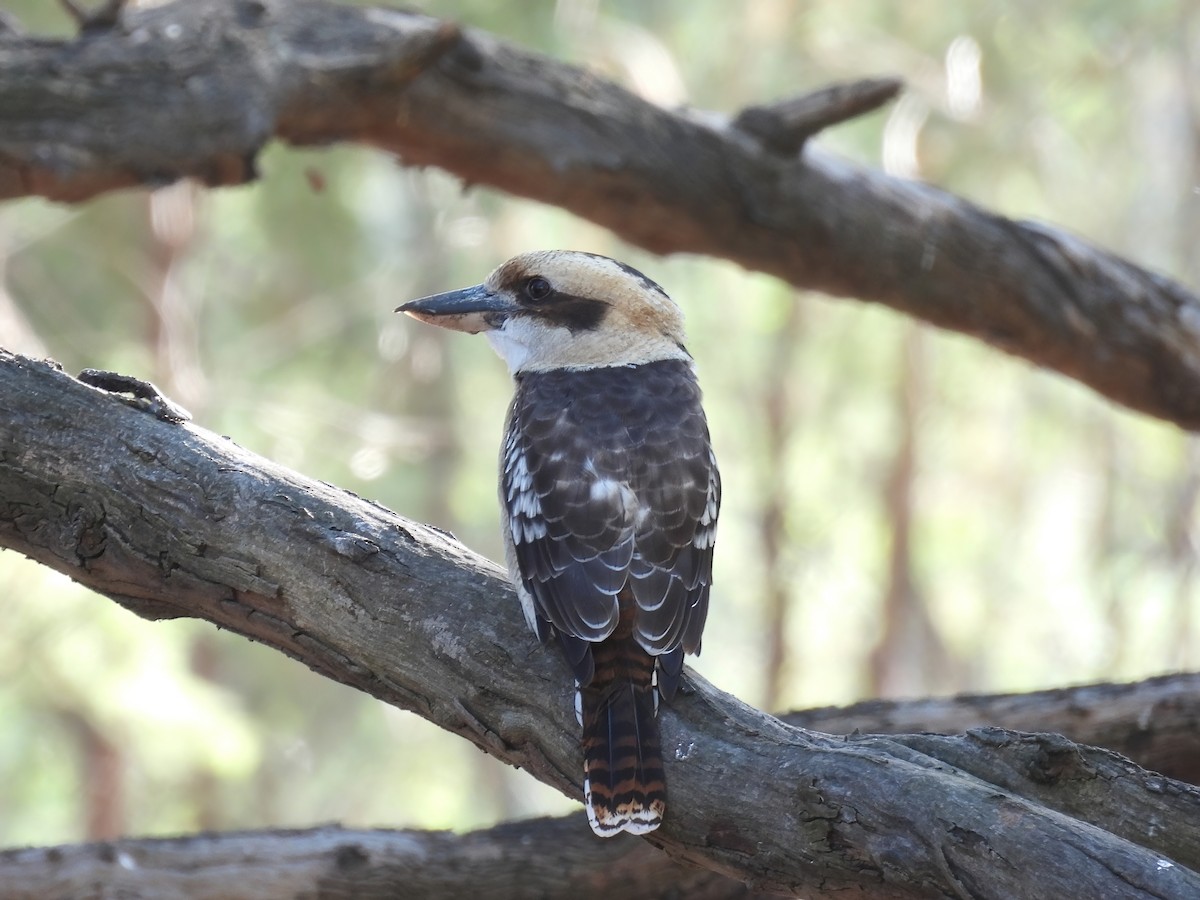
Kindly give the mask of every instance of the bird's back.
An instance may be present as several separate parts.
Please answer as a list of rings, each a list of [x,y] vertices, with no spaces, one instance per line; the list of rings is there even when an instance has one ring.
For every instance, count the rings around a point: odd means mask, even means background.
[[[555,633],[579,683],[589,815],[597,833],[642,832],[656,828],[666,806],[656,715],[658,691],[669,700],[678,685],[684,652],[697,652],[706,612],[719,481],[695,378],[688,360],[662,360],[634,366],[525,373],[518,377],[504,444],[501,498],[505,509],[510,565],[528,614],[542,637]]]

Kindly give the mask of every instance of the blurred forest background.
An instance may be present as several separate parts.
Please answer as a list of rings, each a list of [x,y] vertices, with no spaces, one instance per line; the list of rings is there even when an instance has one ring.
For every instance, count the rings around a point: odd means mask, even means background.
[[[302,152],[275,147],[263,156],[260,184],[211,192],[188,185],[114,195],[74,208],[30,199],[0,206],[0,345],[60,361],[66,369],[109,368],[153,380],[203,425],[275,460],[453,532],[472,549],[500,559],[494,465],[510,379],[484,341],[420,326],[391,313],[402,300],[476,282],[511,254],[543,246],[585,249],[625,259],[657,280],[685,307],[726,487],[711,616],[699,672],[750,703],[778,710],[889,696],[1022,690],[1107,679],[1130,680],[1200,664],[1200,595],[1196,569],[1200,444],[1176,428],[1112,407],[1076,384],[873,306],[808,295],[717,260],[654,257],[558,210],[463,186],[437,171],[408,171],[380,152],[351,148]],[[844,79],[894,73],[908,86],[890,108],[822,135],[819,143],[862,164],[935,183],[1002,214],[1060,225],[1194,287],[1200,277],[1200,5],[1096,0],[897,4],[877,1],[565,0],[512,4],[457,0],[423,7],[599,72],[657,102],[730,112]],[[467,829],[518,816],[567,810],[571,802],[420,719],[323,679],[276,653],[194,621],[150,623],[10,552],[0,559],[0,845],[55,843],[110,836],[321,823]],[[0,6],[33,32],[67,36],[74,24],[48,0],[3,0]]]

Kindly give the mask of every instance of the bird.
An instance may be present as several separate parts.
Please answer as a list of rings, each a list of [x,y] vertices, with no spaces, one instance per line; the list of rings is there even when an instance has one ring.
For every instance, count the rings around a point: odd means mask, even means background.
[[[693,360],[685,346],[683,312],[659,285],[633,267],[608,257],[578,251],[551,250],[525,253],[503,263],[480,284],[407,302],[396,309],[421,321],[461,332],[483,333],[509,367],[515,386],[501,446],[499,495],[506,562],[528,624],[541,641],[556,641],[576,681],[576,712],[582,731],[585,805],[592,830],[601,837],[649,833],[660,826],[666,811],[666,786],[657,716],[660,698],[669,702],[679,689],[685,654],[699,654],[709,601],[721,484]]]

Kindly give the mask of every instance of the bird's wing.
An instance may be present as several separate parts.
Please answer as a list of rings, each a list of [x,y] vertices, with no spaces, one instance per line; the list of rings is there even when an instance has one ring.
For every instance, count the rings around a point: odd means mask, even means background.
[[[657,452],[656,478],[644,489],[645,504],[651,511],[636,531],[636,549],[629,574],[639,610],[635,628],[639,643],[656,655],[680,646],[693,653],[699,642],[698,630],[693,622],[693,611],[707,599],[707,587],[711,583],[712,539],[720,489],[719,478],[708,448],[678,441],[671,452],[665,446]]]
[[[538,428],[537,409],[528,409],[520,427],[511,428],[505,445],[502,491],[519,574],[526,589],[535,600],[537,611],[558,633],[590,643],[602,640],[614,631],[618,618],[617,594],[625,583],[634,548],[634,536],[623,507],[621,494],[594,488],[597,480],[580,477],[579,469],[587,449],[579,445],[582,434],[571,428],[554,429],[554,441],[548,441],[549,434]]]
[[[638,605],[633,631],[638,642],[661,662],[666,675],[677,681],[684,652],[697,652],[707,609],[720,482],[697,387],[684,363],[624,369],[550,373],[524,379],[513,402],[502,458],[502,490],[518,573],[539,614],[558,632],[578,676],[590,661],[586,646],[610,635],[618,621],[617,593],[629,584]]]
[[[721,485],[704,418],[698,406],[693,414],[679,421],[674,428],[652,432],[644,454],[654,462],[655,474],[644,490],[645,504],[652,512],[637,531],[629,578],[638,607],[633,633],[642,647],[660,659],[660,691],[668,700],[673,696],[682,669],[684,653],[698,653],[708,608],[717,517],[720,503]]]

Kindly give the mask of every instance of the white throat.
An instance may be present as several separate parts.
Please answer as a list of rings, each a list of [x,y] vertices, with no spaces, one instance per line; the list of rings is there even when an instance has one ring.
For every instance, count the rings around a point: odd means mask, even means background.
[[[508,366],[510,373],[514,375],[522,369],[529,359],[531,348],[523,338],[528,338],[523,329],[513,329],[513,319],[507,319],[502,327],[486,331],[485,336],[492,347]]]
[[[665,335],[601,328],[596,330],[571,332],[568,328],[551,324],[532,316],[512,316],[505,320],[502,326],[485,332],[490,344],[505,361],[512,375],[527,371],[544,371],[563,368],[580,369],[635,365],[666,359],[691,360],[686,351]]]

